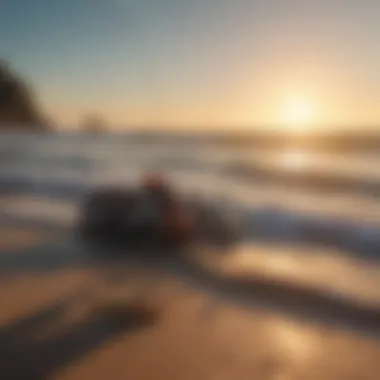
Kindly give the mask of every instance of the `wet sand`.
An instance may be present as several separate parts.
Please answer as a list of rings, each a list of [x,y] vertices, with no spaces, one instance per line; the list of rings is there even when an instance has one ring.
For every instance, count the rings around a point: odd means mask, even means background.
[[[295,244],[263,244],[255,243],[254,245],[248,244],[240,245],[227,255],[222,255],[217,251],[200,252],[193,256],[193,262],[210,272],[228,279],[245,280],[249,281],[252,277],[276,281],[290,282],[301,287],[313,289],[317,291],[328,293],[337,298],[342,297],[349,298],[356,302],[369,305],[374,305],[380,309],[380,264],[378,260],[361,260],[357,257],[350,257],[343,251],[331,248],[314,248],[309,245]]]
[[[112,267],[89,267],[82,265],[26,270],[2,277],[0,291],[0,379],[58,379],[62,380],[87,379],[195,379],[266,379],[270,380],[307,379],[361,379],[376,380],[380,371],[380,341],[374,336],[346,328],[338,323],[334,325],[269,309],[258,304],[247,304],[218,294],[211,289],[203,289],[204,284],[191,283],[190,279],[183,280],[162,270],[128,265]],[[16,230],[0,230],[1,251],[9,255],[18,255],[28,247],[58,238],[38,230]],[[115,313],[104,312],[119,300],[131,300],[136,295],[158,311],[156,323],[141,324],[125,315],[115,318]]]

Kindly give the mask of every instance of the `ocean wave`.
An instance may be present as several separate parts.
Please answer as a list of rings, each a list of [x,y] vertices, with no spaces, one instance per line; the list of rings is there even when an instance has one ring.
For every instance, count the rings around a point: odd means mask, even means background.
[[[309,190],[328,192],[353,193],[361,193],[367,196],[380,196],[380,181],[372,178],[359,178],[347,175],[326,173],[315,171],[305,171],[291,170],[287,171],[281,170],[274,170],[258,164],[239,161],[232,161],[220,166],[218,170],[219,174],[227,177],[233,180],[238,180],[249,181],[253,183],[265,183],[286,186],[290,188],[299,188]]]
[[[282,168],[268,164],[260,158],[269,158],[262,151],[242,152],[235,149],[227,149],[203,144],[190,146],[183,142],[176,144],[163,141],[159,144],[148,142],[135,143],[129,136],[96,136],[65,134],[57,136],[4,136],[0,141],[0,192],[3,196],[11,194],[27,197],[39,197],[49,200],[45,207],[50,207],[51,214],[41,214],[40,219],[54,221],[55,209],[53,205],[68,202],[78,205],[82,198],[95,187],[109,184],[128,185],[137,181],[142,172],[149,169],[158,169],[168,174],[179,189],[189,193],[198,193],[212,201],[218,200],[226,206],[233,199],[238,213],[244,217],[247,237],[253,240],[280,241],[289,241],[301,243],[333,245],[343,250],[354,252],[364,251],[363,255],[376,255],[380,250],[379,236],[380,210],[377,199],[380,194],[380,182],[376,178],[358,177],[347,172],[338,173],[311,168]],[[22,218],[22,208],[15,212],[10,205],[6,214]],[[28,211],[28,217],[32,218],[33,212]]]

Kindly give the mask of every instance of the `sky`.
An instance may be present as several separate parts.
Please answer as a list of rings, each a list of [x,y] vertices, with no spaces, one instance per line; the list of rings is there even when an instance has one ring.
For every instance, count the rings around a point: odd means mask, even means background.
[[[100,114],[110,126],[117,128],[149,127],[218,129],[222,128],[263,129],[278,129],[302,133],[319,129],[380,128],[380,2],[373,0],[114,0],[0,0],[0,57],[5,58],[31,83],[44,110],[63,128],[73,128],[88,114]]]

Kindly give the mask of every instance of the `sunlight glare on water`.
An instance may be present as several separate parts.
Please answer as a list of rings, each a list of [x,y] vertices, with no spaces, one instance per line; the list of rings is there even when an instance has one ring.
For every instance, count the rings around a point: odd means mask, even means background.
[[[290,150],[281,154],[279,159],[282,169],[289,171],[303,171],[307,170],[310,166],[310,156],[306,152],[299,150]]]

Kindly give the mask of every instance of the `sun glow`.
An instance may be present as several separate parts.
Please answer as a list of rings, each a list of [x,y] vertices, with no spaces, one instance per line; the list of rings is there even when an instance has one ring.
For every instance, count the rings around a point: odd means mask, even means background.
[[[295,131],[307,131],[314,122],[315,124],[315,117],[316,119],[315,110],[313,104],[309,100],[299,97],[301,98],[290,98],[286,100],[284,106],[283,105],[282,120],[283,124],[285,125],[287,129]]]

